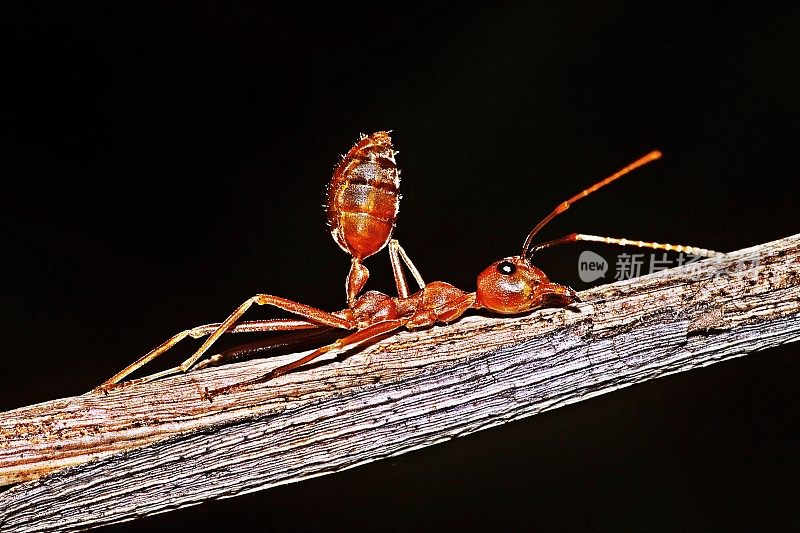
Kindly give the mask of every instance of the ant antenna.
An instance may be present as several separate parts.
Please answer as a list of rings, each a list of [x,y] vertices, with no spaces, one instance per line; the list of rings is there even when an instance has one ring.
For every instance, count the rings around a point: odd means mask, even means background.
[[[529,250],[534,236],[548,223],[554,218],[568,209],[574,202],[611,183],[624,175],[661,157],[663,152],[654,150],[615,173],[597,183],[558,205],[554,210],[534,227],[525,240],[522,249],[521,257],[525,257]]]

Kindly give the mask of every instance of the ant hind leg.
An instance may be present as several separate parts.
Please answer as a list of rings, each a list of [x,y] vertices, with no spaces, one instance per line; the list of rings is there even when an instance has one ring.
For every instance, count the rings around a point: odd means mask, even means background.
[[[426,285],[419,272],[405,251],[396,239],[391,239],[389,242],[390,261],[397,288],[398,294],[401,298],[407,298],[410,294],[407,280],[402,268],[403,263],[411,273],[420,289],[424,289]]]
[[[354,325],[346,319],[316,308],[273,295],[260,294],[250,298],[237,307],[226,320],[219,324],[203,326],[178,333],[100,385],[97,389],[106,391],[112,388],[121,380],[148,362],[154,359],[188,336],[197,338],[208,334],[208,330],[212,330],[208,337],[192,356],[178,366],[135,381],[151,381],[158,378],[186,371],[201,357],[222,334],[229,331],[251,331],[273,331],[303,329],[320,326],[327,326],[345,329],[353,329]],[[251,324],[261,324],[260,328],[255,326],[243,327],[248,323],[236,325],[236,323],[253,304],[274,306],[306,319],[302,321],[279,319],[271,321],[257,321]]]

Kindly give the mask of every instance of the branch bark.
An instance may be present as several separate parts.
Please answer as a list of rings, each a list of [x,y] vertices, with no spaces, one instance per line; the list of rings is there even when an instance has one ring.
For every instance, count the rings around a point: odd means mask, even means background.
[[[393,335],[347,358],[288,375],[262,385],[215,398],[212,404],[200,396],[203,389],[221,387],[259,375],[298,354],[206,369],[152,383],[127,387],[105,396],[91,393],[0,413],[0,484],[20,483],[0,495],[0,531],[66,531],[112,523],[330,473],[402,453],[658,377],[706,365],[800,339],[800,234],[691,265],[584,291],[577,309],[549,309],[514,318],[467,317],[451,325]]]

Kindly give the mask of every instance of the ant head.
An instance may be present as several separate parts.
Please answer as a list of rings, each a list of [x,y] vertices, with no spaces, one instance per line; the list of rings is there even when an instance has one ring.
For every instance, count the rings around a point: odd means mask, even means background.
[[[521,255],[506,258],[492,264],[478,276],[475,307],[483,307],[502,314],[516,314],[547,306],[566,306],[579,300],[574,292],[570,287],[552,283],[542,271],[530,264],[529,258],[537,251],[554,246],[580,240],[580,236],[576,233],[563,238],[534,245],[532,241],[542,228],[554,218],[565,211],[575,202],[616,180],[629,172],[661,157],[662,153],[656,150],[649,153],[613,174],[558,205],[551,213],[538,223],[528,235],[522,247]]]
[[[476,305],[501,314],[516,314],[551,305],[566,306],[578,300],[572,288],[551,282],[541,270],[533,266],[522,256],[514,256],[503,259],[492,264],[479,275],[477,280]]]

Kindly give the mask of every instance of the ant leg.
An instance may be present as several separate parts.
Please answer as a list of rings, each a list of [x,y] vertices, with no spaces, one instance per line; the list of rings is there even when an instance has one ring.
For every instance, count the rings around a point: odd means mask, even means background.
[[[274,378],[285,374],[333,350],[346,349],[375,338],[392,331],[402,326],[405,321],[398,319],[379,322],[338,340],[328,345],[324,346],[297,360],[274,369],[260,377],[210,391],[206,391],[205,396],[210,399],[216,396],[268,381]]]
[[[564,237],[542,243],[531,248],[527,255],[528,258],[534,253],[543,249],[571,242],[584,241],[598,242],[625,246],[627,245],[637,247],[689,253],[687,254],[705,257],[716,257],[724,254],[715,251],[692,246],[668,244],[607,237],[573,233]]]
[[[157,357],[188,336],[197,339],[212,333],[220,327],[221,323],[215,323],[198,326],[178,333],[137,360],[104,382],[98,389],[108,389],[130,374]],[[312,322],[290,319],[274,319],[272,320],[259,320],[242,322],[228,329],[225,333],[239,333],[262,332],[297,330],[317,328],[321,325]]]
[[[157,373],[141,380],[146,381],[188,370],[210,347],[221,335],[232,328],[236,322],[253,304],[262,305],[271,305],[297,315],[306,319],[315,326],[324,325],[344,329],[352,329],[353,325],[350,321],[319,309],[283,298],[265,294],[260,294],[250,298],[237,307],[226,320],[219,324],[194,354],[179,366]],[[187,330],[172,337],[136,362],[103,383],[100,388],[107,389],[147,362],[163,353],[195,330]],[[265,331],[303,329],[309,326],[294,327],[288,326],[286,322],[281,322],[282,328],[258,330]]]
[[[389,242],[390,261],[397,288],[398,294],[401,298],[407,298],[409,295],[408,283],[402,268],[401,261],[409,270],[414,278],[420,289],[424,289],[426,285],[419,272],[411,260],[397,240],[391,239]]]
[[[151,381],[158,378],[186,371],[204,354],[217,339],[241,317],[253,304],[262,305],[270,305],[297,315],[322,325],[346,329],[353,329],[354,325],[351,321],[313,307],[280,297],[266,294],[260,294],[252,297],[244,302],[224,321],[220,325],[203,343],[193,355],[178,366],[146,377],[142,381]]]
[[[229,361],[258,354],[272,350],[292,346],[298,350],[304,350],[323,345],[335,338],[333,332],[342,330],[325,326],[318,326],[312,329],[306,329],[298,331],[285,331],[282,335],[278,335],[248,343],[239,345],[226,349],[199,361],[192,368],[192,372],[212,366],[217,366]]]
[[[400,246],[396,240],[392,239],[389,243],[390,262],[397,289],[397,293],[400,298],[408,298],[409,292],[408,283],[400,261],[398,249]]]

